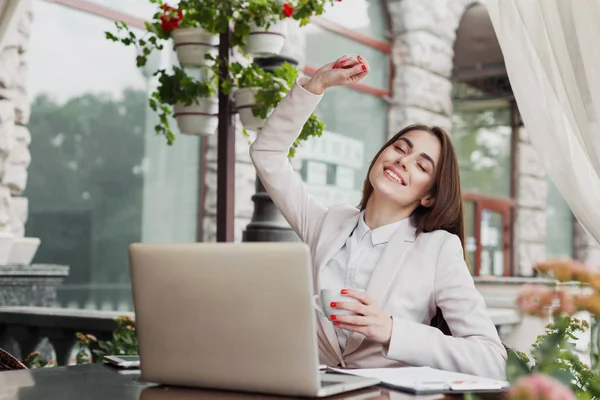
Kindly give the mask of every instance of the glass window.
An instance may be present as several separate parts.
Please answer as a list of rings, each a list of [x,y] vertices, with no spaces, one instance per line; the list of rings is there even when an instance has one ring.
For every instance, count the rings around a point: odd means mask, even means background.
[[[384,40],[388,39],[387,18],[384,2],[383,0],[352,0],[350,1],[341,1],[337,2],[326,11],[323,16],[328,20],[332,21],[346,28],[367,36],[372,36]]]
[[[308,183],[310,192],[330,205],[345,202],[355,205],[359,203],[364,182],[371,160],[386,140],[387,104],[380,98],[345,87],[337,87],[329,90],[318,106],[316,113],[324,122],[327,131],[319,138],[303,145],[298,152],[303,161],[302,172],[304,180]]]
[[[353,55],[359,55],[363,57],[369,62],[370,72],[360,83],[371,86],[388,91],[390,86],[389,77],[389,59],[388,54],[374,48],[345,37],[333,32],[327,31],[319,27],[314,24],[306,25],[306,64],[317,68],[332,61],[340,57],[344,54]]]
[[[152,131],[157,117],[147,108],[147,97],[154,84],[153,78],[135,66],[133,49],[106,41],[103,31],[114,29],[112,21],[44,1],[34,1],[34,15],[45,17],[34,19],[29,54],[29,94],[33,106],[29,127],[33,139],[30,148],[32,155],[28,185],[24,194],[29,200],[29,219],[26,227],[27,235],[41,238],[41,245],[34,262],[70,265],[70,276],[59,292],[60,305],[70,307],[130,310],[131,300],[127,246],[134,241],[196,241],[200,142],[199,137],[179,136],[171,148]],[[169,52],[151,62],[169,65],[171,56]]]
[[[503,102],[499,103],[478,102],[468,105],[459,103],[454,105],[452,139],[456,149],[459,165],[463,190],[498,197],[510,197],[511,177],[511,130],[510,108],[508,104]]]
[[[547,197],[546,218],[547,222],[546,237],[546,250],[548,258],[561,257],[573,257],[573,248],[574,240],[573,236],[574,224],[573,216],[569,207],[548,176],[547,181],[548,188]]]

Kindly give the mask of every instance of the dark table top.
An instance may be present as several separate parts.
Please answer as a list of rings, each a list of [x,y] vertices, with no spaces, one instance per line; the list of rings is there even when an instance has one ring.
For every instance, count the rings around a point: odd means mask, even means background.
[[[286,397],[197,389],[189,389],[163,386],[141,382],[138,374],[123,374],[109,366],[97,364],[88,364],[79,366],[46,368],[27,370],[0,372],[0,399],[29,400],[68,400],[72,399],[85,400],[191,400],[199,399],[209,400],[258,400],[262,399],[277,400],[290,399]],[[380,387],[376,387],[326,398],[330,400],[414,400],[420,398],[403,393]],[[460,399],[460,397],[446,397],[440,396],[439,399]],[[434,399],[435,397],[427,396],[422,399]]]

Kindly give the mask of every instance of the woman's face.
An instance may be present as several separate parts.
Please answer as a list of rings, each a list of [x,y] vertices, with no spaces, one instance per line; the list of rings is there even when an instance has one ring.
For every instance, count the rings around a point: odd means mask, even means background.
[[[386,198],[402,207],[412,206],[417,207],[421,205],[429,207],[433,204],[433,200],[429,195],[435,181],[435,175],[441,151],[441,144],[437,137],[428,131],[413,130],[406,133],[385,149],[378,157],[369,174],[369,179],[374,189],[374,194],[379,198]]]

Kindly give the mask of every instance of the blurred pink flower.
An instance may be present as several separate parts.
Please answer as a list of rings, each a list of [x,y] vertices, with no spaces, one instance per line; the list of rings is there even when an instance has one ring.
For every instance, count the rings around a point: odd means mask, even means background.
[[[576,313],[577,309],[575,302],[574,297],[562,290],[557,292],[557,296],[559,301],[559,307],[555,310],[555,314],[568,315],[572,315]]]
[[[546,308],[552,305],[555,294],[553,290],[546,286],[540,285],[524,285],[521,290],[517,299],[517,305],[520,309],[522,311],[528,314],[543,316],[547,316]]]
[[[550,376],[542,374],[531,374],[519,378],[511,388],[509,392],[508,399],[513,400],[577,400],[572,390]]]

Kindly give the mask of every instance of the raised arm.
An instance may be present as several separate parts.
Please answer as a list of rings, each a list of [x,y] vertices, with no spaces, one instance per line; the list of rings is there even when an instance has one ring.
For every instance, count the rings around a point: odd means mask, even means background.
[[[475,287],[471,276],[463,258],[461,243],[456,235],[448,235],[442,244],[436,266],[435,289],[435,298],[437,306],[441,309],[453,336],[446,336],[437,328],[393,317],[392,336],[386,356],[412,365],[421,365],[506,380],[506,363],[507,353],[500,340],[496,329],[486,313],[486,306],[482,297]]]
[[[250,148],[250,155],[259,177],[274,203],[281,213],[301,239],[306,242],[311,241],[312,236],[316,233],[327,211],[325,206],[310,195],[300,177],[293,169],[287,157],[289,149],[300,133],[304,124],[318,105],[325,90],[329,87],[358,81],[366,74],[367,68],[365,64],[349,57],[343,57],[338,60],[322,67],[310,78],[299,78],[287,96],[282,100],[269,117],[264,127]],[[351,67],[346,69],[339,68],[340,62]]]

